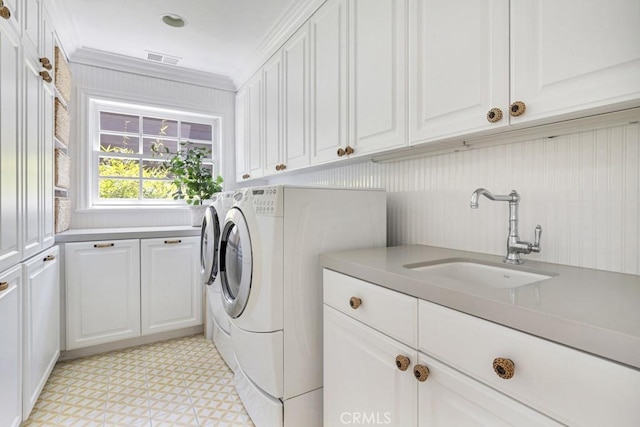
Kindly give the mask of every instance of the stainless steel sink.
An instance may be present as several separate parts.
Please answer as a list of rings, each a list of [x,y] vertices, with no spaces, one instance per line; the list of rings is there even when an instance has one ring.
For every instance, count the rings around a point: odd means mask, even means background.
[[[497,288],[513,288],[549,279],[555,275],[550,273],[540,272],[535,273],[517,268],[510,268],[488,263],[481,262],[476,260],[454,258],[422,263],[407,264],[402,267],[424,274],[424,277],[432,280],[437,277],[441,277],[471,284]]]

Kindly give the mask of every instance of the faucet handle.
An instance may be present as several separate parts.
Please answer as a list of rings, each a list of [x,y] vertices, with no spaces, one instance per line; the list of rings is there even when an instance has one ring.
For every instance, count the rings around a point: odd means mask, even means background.
[[[541,251],[540,242],[541,235],[542,231],[542,227],[538,224],[535,229],[535,238],[534,243],[531,248],[531,251],[534,252],[538,253]]]

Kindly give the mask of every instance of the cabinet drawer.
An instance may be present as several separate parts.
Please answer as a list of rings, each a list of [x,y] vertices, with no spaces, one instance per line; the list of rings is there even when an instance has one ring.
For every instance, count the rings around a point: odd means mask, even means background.
[[[640,371],[627,367],[487,321],[424,301],[419,301],[419,347],[421,351],[439,359],[511,397],[541,411],[549,416],[569,425],[592,426],[640,426]],[[493,371],[494,358],[510,359],[515,366],[512,379],[502,379]]]
[[[417,299],[352,277],[340,274],[324,268],[323,272],[324,288],[324,303],[374,328],[415,348],[417,347]],[[350,305],[354,301],[354,308]],[[360,301],[359,306],[355,301]]]

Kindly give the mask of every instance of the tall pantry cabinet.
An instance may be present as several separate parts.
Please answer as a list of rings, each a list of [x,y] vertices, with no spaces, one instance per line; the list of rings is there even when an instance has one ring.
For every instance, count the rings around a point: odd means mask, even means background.
[[[28,416],[59,355],[59,283],[57,247],[52,247],[54,243],[54,171],[53,158],[54,100],[53,73],[55,36],[44,0],[0,0],[0,316],[3,326],[0,336],[0,389],[4,392],[0,409],[0,427],[20,425]]]

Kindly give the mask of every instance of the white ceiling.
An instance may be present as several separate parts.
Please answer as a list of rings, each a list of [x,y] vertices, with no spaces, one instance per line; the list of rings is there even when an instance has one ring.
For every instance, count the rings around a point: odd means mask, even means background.
[[[177,67],[226,76],[237,83],[247,76],[258,58],[265,50],[264,44],[267,39],[277,37],[278,31],[300,17],[304,7],[309,14],[310,4],[315,2],[306,0],[82,0],[49,1],[58,8],[62,8],[66,25],[57,25],[56,31],[72,61],[75,51],[90,49],[146,60],[148,51],[180,58]],[[165,25],[161,19],[164,14],[174,14],[183,17],[187,24],[181,28],[175,28]],[[162,68],[174,66],[157,64]]]

